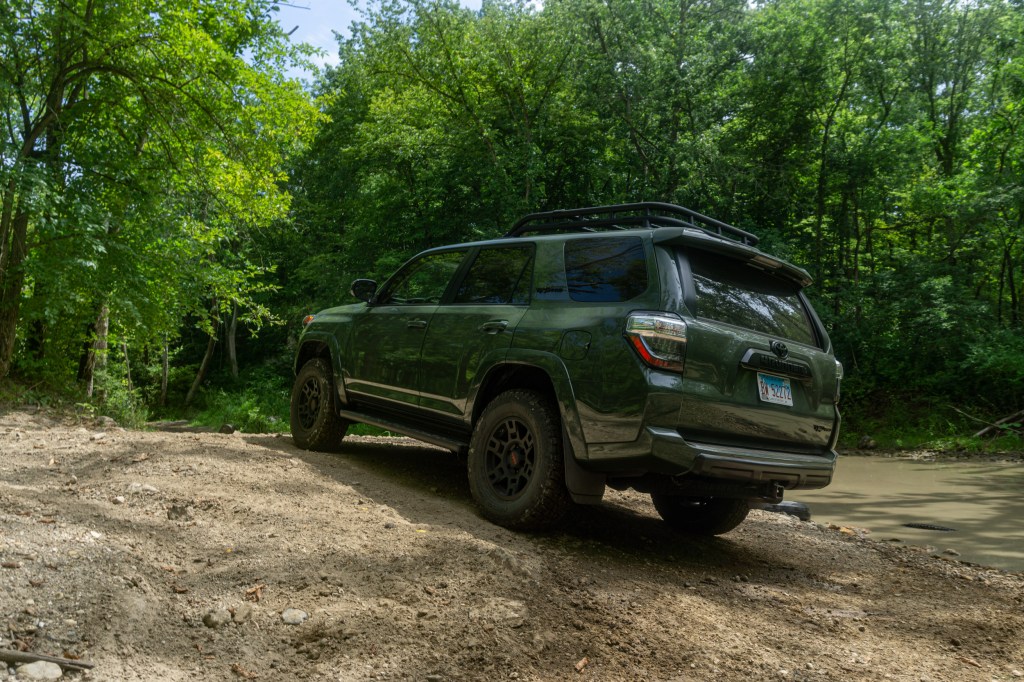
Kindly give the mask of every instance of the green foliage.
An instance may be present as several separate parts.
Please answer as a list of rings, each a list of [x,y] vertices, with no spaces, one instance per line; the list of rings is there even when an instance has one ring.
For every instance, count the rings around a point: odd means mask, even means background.
[[[96,397],[93,401],[79,405],[87,405],[96,413],[111,417],[121,426],[127,428],[140,428],[149,420],[149,410],[143,399],[141,390],[129,384],[127,376],[123,374],[123,366],[112,365],[97,371],[95,377]]]
[[[256,329],[275,318],[259,296],[272,288],[273,263],[252,252],[252,233],[280,227],[290,205],[283,168],[286,157],[300,150],[321,118],[297,83],[283,79],[282,70],[310,55],[309,47],[292,45],[272,16],[277,7],[269,0],[207,0],[180,7],[145,0],[102,4],[75,2],[0,0],[0,142],[0,190],[3,196],[0,271],[0,376],[7,373],[19,339],[35,358],[51,364],[77,360],[82,344],[94,341],[92,325],[104,307],[108,308],[112,333],[137,345],[157,347],[181,334],[183,320],[190,318],[211,336],[219,318],[238,307],[243,325]],[[31,362],[21,353],[15,360],[19,372],[33,372]]]
[[[259,368],[242,375],[235,386],[214,388],[204,393],[199,411],[192,418],[192,423],[217,428],[229,423],[244,433],[264,433],[287,432],[289,423],[289,400],[291,384],[290,377],[270,368]]]
[[[970,395],[988,396],[987,403],[994,407],[1006,404],[1019,405],[1024,403],[1024,335],[1015,330],[999,329],[993,333],[983,336],[968,347],[962,375],[965,391]]]
[[[522,211],[638,199],[678,201],[758,232],[766,249],[807,266],[818,282],[811,293],[847,369],[844,397],[848,425],[900,404],[978,403],[985,414],[1018,409],[1024,404],[1017,372],[1024,329],[1024,204],[1022,169],[1024,18],[1008,0],[977,3],[808,0],[612,3],[589,0],[549,0],[541,8],[523,3],[489,3],[476,15],[447,2],[417,1],[375,4],[351,39],[340,44],[341,63],[319,82],[320,99],[331,118],[294,173],[296,240],[287,246],[304,255],[282,273],[282,300],[303,300],[311,309],[345,302],[349,282],[360,275],[380,279],[421,247],[497,234]],[[945,426],[930,423],[928,433],[945,434]]]
[[[78,392],[75,365],[96,339],[97,316],[104,305],[110,309],[110,337],[128,342],[137,387],[126,393],[113,384],[119,410],[175,410],[202,361],[208,339],[218,339],[204,391],[211,419],[269,428],[283,387],[267,376],[233,381],[224,355],[228,317],[239,309],[242,375],[274,357],[298,336],[299,320],[308,313],[347,301],[352,278],[382,279],[419,249],[502,234],[517,216],[534,210],[633,200],[675,201],[757,232],[765,249],[807,267],[817,283],[809,292],[845,365],[844,410],[848,432],[884,431],[884,421],[919,424],[931,440],[971,429],[942,406],[952,405],[986,420],[1024,408],[1024,17],[1016,0],[491,1],[471,12],[452,0],[380,0],[369,5],[351,37],[340,41],[338,66],[326,70],[316,85],[316,101],[282,76],[283,70],[311,52],[286,40],[270,0],[205,0],[175,9],[148,0],[102,5],[90,14],[77,2],[0,0],[0,188],[8,207],[0,233],[0,375],[9,355],[20,375]],[[165,346],[170,350],[170,408],[157,407]]]

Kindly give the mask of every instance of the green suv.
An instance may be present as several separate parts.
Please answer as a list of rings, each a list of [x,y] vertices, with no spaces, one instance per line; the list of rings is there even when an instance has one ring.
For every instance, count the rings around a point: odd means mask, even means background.
[[[649,493],[660,516],[676,530],[700,534],[722,534],[742,523],[752,503],[781,501],[785,489],[824,488],[833,476],[840,419],[837,407],[842,370],[825,330],[802,290],[812,281],[804,270],[756,249],[756,236],[683,207],[651,202],[531,214],[520,220],[504,238],[435,248],[415,256],[379,287],[373,280],[355,280],[351,292],[361,302],[328,309],[307,318],[295,360],[296,377],[291,398],[291,432],[299,448],[321,450],[336,448],[351,423],[367,423],[447,448],[465,457],[472,494],[486,518],[511,529],[533,529],[553,524],[573,503],[598,504],[607,486]]]

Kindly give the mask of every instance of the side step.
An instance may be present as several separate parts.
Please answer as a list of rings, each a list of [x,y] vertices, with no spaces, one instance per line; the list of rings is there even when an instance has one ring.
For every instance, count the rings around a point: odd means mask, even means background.
[[[339,415],[343,418],[356,422],[366,424],[397,433],[434,445],[457,452],[466,450],[469,446],[469,440],[452,435],[445,435],[397,422],[381,416],[360,412],[345,410],[340,410]]]

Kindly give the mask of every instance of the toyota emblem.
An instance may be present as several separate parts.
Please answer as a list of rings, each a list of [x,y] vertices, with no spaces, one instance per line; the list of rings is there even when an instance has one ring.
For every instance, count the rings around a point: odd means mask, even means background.
[[[779,341],[772,341],[770,344],[770,349],[779,359],[783,359],[787,358],[789,353],[788,348],[783,342]]]

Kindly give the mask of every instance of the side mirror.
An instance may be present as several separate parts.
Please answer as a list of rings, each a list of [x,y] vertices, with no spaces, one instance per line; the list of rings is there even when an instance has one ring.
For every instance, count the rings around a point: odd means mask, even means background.
[[[366,279],[357,279],[352,283],[350,292],[353,296],[362,301],[369,302],[375,293],[377,288],[377,284],[374,280]]]

